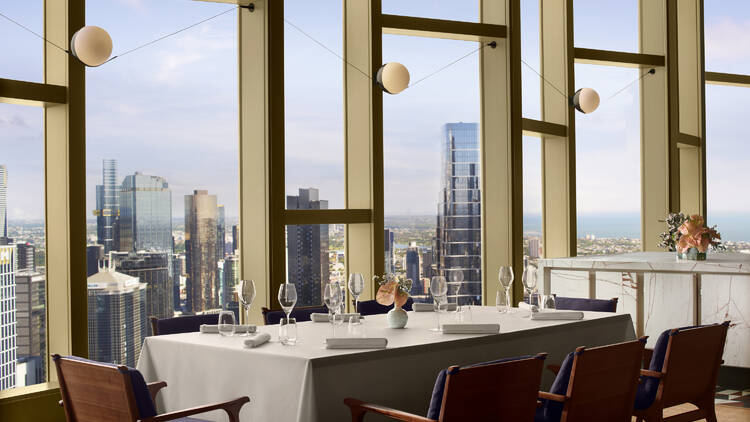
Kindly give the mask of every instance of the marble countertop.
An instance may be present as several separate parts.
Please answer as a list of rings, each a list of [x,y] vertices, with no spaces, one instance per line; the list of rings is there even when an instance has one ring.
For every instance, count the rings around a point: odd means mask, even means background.
[[[677,260],[674,252],[637,252],[624,254],[542,259],[539,262],[539,267],[553,267],[557,269],[613,271],[673,272],[696,273],[750,274],[750,254],[738,253],[709,253],[706,261]]]

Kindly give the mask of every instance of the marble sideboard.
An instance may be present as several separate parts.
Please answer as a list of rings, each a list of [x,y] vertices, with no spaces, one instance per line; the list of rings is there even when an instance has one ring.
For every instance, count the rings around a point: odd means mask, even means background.
[[[604,299],[618,298],[618,312],[630,312],[638,335],[649,335],[648,347],[653,347],[657,337],[664,330],[676,327],[727,321],[731,321],[724,353],[725,365],[750,368],[750,254],[734,253],[721,253],[709,254],[707,261],[677,261],[674,253],[662,252],[641,252],[628,254],[566,258],[541,259],[538,264],[543,293],[572,297],[584,297]]]

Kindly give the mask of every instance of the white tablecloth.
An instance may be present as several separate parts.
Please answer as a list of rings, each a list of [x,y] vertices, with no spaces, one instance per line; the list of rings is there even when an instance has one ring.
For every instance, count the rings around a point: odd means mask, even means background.
[[[299,323],[299,345],[286,347],[277,342],[278,326],[261,326],[258,330],[272,333],[273,341],[255,349],[242,348],[243,337],[221,337],[215,334],[187,333],[146,338],[137,367],[148,381],[165,380],[169,385],[158,394],[157,406],[161,413],[244,396],[250,396],[251,403],[243,407],[241,421],[350,421],[348,408],[342,403],[344,398],[353,397],[425,415],[436,376],[439,370],[455,364],[463,365],[507,357],[548,352],[547,363],[560,363],[567,353],[582,345],[590,347],[635,339],[634,328],[629,314],[586,312],[582,321],[532,321],[524,310],[510,315],[499,314],[493,307],[471,307],[471,323],[500,322],[500,335],[443,334],[428,330],[436,325],[434,313],[409,313],[409,321],[405,330],[386,329],[385,315],[367,316],[364,323],[367,336],[388,338],[388,348],[383,350],[328,350],[324,348],[324,338],[331,335],[330,323]],[[201,417],[222,421],[227,420],[224,414],[215,412]],[[546,389],[554,378],[545,370],[542,385]],[[449,317],[441,316],[441,322],[455,322]],[[345,327],[337,329],[337,334],[345,334]],[[368,420],[380,420],[368,415]]]

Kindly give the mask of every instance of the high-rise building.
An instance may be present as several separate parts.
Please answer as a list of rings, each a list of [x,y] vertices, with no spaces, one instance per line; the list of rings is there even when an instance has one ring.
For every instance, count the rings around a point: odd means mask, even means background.
[[[432,271],[433,263],[433,252],[431,248],[426,248],[422,253],[421,257],[422,261],[421,269],[422,269],[421,277],[429,279],[433,276]]]
[[[20,243],[16,244],[17,264],[17,270],[29,270],[34,271],[36,270],[35,255],[35,246],[27,242],[25,243]]]
[[[182,311],[183,304],[181,300],[180,287],[181,287],[180,282],[186,275],[186,259],[184,254],[172,254],[172,277],[173,299],[174,302],[173,307],[174,312]]]
[[[87,278],[99,271],[100,266],[102,266],[105,258],[104,255],[104,249],[103,245],[87,245]]]
[[[240,228],[239,224],[237,225],[233,225],[232,228],[232,254],[236,254],[240,247]]]
[[[44,272],[27,269],[16,272],[16,335],[17,355],[19,362],[24,362],[24,373],[17,371],[17,384],[30,385],[38,384],[46,381],[44,360],[47,355],[46,336],[46,280]],[[24,380],[20,379],[23,374]]]
[[[538,238],[532,238],[528,240],[528,255],[529,259],[538,259],[540,256],[540,243]]]
[[[113,159],[103,159],[102,178],[103,185],[96,185],[96,206],[97,208],[94,212],[97,218],[97,243],[104,246],[104,253],[107,254],[113,250],[118,250],[116,239],[119,235],[117,228],[119,213],[119,191],[120,187],[117,183],[117,161]]]
[[[287,230],[287,240],[288,282],[296,285],[298,299],[297,306],[304,306],[321,305],[323,285],[329,281],[329,260],[328,256],[329,242],[329,236],[328,225],[288,225]],[[328,200],[320,200],[318,189],[310,188],[308,189],[299,189],[298,196],[287,195],[287,209],[328,209]]]
[[[110,252],[111,260],[117,272],[139,278],[140,283],[147,283],[146,313],[148,317],[154,316],[160,319],[173,317],[174,313],[174,294],[171,270],[171,253],[158,251],[150,252],[139,251],[141,252]]]
[[[97,361],[121,364],[134,367],[137,363],[143,341],[147,333],[146,294],[147,284],[139,282],[139,278],[116,272],[111,265],[88,278],[88,350],[89,358]]]
[[[442,167],[441,188],[438,209],[436,237],[437,237],[436,262],[440,273],[450,281],[456,280],[456,272],[462,272],[460,286],[454,283],[449,295],[455,298],[455,292],[458,287],[458,301],[463,304],[481,304],[481,220],[480,165],[478,129],[478,123],[448,123],[443,126],[441,150]]]
[[[15,295],[5,293],[14,291],[16,287],[15,283],[16,261],[15,246],[11,245],[7,246],[0,246],[0,293],[0,339],[0,390],[10,389],[16,387],[16,361],[17,357],[16,344],[16,302]]]
[[[217,195],[209,195],[206,190],[195,190],[193,195],[185,195],[185,239],[187,278],[187,289],[186,311],[195,313],[218,308],[219,302],[220,286],[217,279]]]
[[[239,257],[231,255],[224,258],[223,269],[222,292],[222,307],[231,307],[232,304],[236,305],[237,300],[234,294],[236,286],[239,282]]]
[[[126,176],[122,183],[119,193],[119,250],[127,252],[132,251],[156,251],[172,253],[172,214],[171,191],[166,180],[162,177],[146,175],[136,172],[135,174]]]
[[[410,293],[417,295],[423,294],[423,286],[420,277],[420,252],[419,248],[415,242],[411,242],[405,254],[405,261],[406,277],[412,280],[412,288]]]
[[[223,259],[224,259],[225,253],[226,223],[225,220],[225,209],[224,205],[218,205],[217,210],[217,248],[216,252],[217,256],[217,261]]]
[[[394,232],[389,229],[384,229],[384,237],[385,259],[385,267],[384,269],[385,273],[395,273],[394,250]]]
[[[7,188],[8,176],[7,169],[5,165],[0,165],[0,239],[4,239],[8,237],[7,222]]]

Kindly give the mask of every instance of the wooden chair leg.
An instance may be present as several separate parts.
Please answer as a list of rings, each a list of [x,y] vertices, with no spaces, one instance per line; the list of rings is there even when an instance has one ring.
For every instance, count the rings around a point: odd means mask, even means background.
[[[709,422],[717,422],[715,410],[715,403],[712,397],[711,400],[707,400],[696,407],[698,407],[706,413],[705,419]]]

